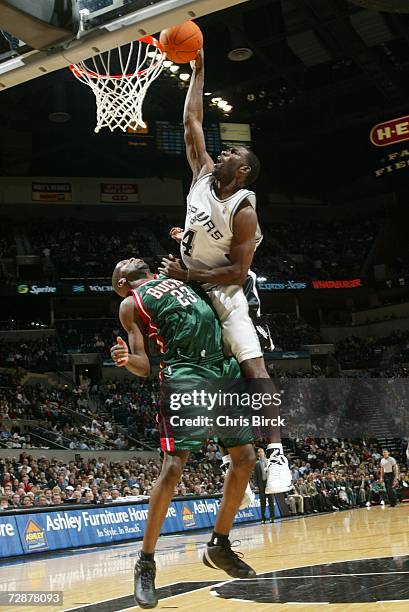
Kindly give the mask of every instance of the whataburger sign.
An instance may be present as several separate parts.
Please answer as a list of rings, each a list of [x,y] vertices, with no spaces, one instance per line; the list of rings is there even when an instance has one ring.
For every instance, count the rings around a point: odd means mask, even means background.
[[[370,132],[370,139],[373,145],[380,147],[388,146],[409,140],[409,115],[391,120],[375,125]]]

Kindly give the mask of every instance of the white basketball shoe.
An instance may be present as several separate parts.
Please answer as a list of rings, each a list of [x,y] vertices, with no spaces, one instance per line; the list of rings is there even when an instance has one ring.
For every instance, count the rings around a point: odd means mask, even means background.
[[[274,494],[286,492],[292,488],[292,476],[287,459],[283,453],[281,445],[270,445],[267,449],[267,453],[272,452],[268,455],[267,472],[267,479],[265,493],[268,494]]]

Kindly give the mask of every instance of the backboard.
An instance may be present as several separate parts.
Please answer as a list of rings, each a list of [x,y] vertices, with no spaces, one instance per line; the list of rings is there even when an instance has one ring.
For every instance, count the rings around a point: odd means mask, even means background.
[[[42,51],[33,48],[6,32],[0,35],[0,91],[73,64],[103,51],[126,44],[133,40],[159,32],[163,29],[184,21],[197,18],[250,0],[78,0],[77,5],[82,14],[80,30],[76,36],[71,34],[51,50]],[[0,29],[2,12],[0,5]]]

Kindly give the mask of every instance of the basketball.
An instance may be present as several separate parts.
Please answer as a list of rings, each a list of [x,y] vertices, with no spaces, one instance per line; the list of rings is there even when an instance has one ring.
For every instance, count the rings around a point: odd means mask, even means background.
[[[186,21],[184,23],[162,31],[160,35],[160,40],[168,59],[176,63],[181,64],[187,63],[195,59],[199,50],[203,47],[203,36],[199,27],[193,21]]]

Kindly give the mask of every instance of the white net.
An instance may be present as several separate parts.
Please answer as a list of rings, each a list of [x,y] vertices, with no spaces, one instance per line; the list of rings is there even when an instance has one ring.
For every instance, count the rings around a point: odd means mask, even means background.
[[[162,72],[165,56],[158,41],[150,36],[121,47],[97,55],[89,59],[69,67],[77,79],[89,86],[92,90],[96,99],[97,117],[95,133],[105,127],[113,131],[118,128],[125,131],[129,128],[134,130],[140,127],[145,128],[146,124],[143,119],[143,103],[147,92],[151,84]]]

